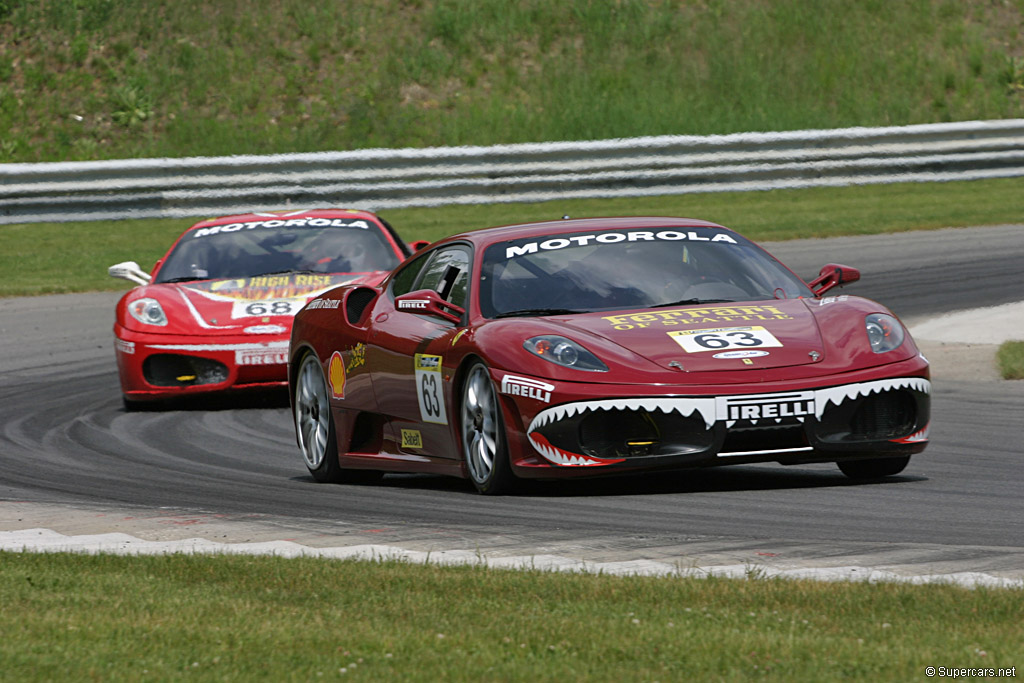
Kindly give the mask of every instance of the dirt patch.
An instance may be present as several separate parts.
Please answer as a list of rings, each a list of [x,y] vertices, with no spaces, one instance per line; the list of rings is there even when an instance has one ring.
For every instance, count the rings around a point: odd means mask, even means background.
[[[917,345],[931,365],[932,379],[959,381],[1002,381],[996,365],[996,355],[999,344],[973,344],[951,343],[923,340],[918,340]]]

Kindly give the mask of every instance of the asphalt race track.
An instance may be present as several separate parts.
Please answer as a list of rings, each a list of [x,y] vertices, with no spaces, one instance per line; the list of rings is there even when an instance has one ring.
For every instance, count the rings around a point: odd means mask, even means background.
[[[932,443],[924,454],[914,457],[904,474],[881,483],[853,484],[833,466],[748,466],[579,482],[532,484],[519,496],[492,498],[477,495],[467,481],[420,475],[389,475],[379,485],[319,485],[308,476],[295,447],[291,419],[282,393],[168,411],[127,413],[122,410],[112,344],[114,293],[0,300],[0,531],[43,527],[71,535],[119,531],[159,541],[197,537],[226,542],[289,540],[316,547],[374,544],[424,551],[468,550],[487,556],[555,556],[595,562],[658,560],[688,567],[740,564],[776,567],[869,567],[909,574],[976,572],[1019,580],[1024,578],[1024,428],[1024,384],[954,373],[934,373]],[[827,261],[861,268],[863,280],[842,291],[882,300],[909,324],[948,311],[1024,301],[1024,225],[777,243],[768,248],[808,280]]]

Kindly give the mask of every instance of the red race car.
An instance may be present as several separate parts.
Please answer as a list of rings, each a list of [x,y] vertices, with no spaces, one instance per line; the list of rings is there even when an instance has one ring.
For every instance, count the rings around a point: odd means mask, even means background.
[[[381,283],[346,286],[318,296],[296,316],[288,356],[290,393],[298,445],[307,468],[319,482],[370,479],[384,472],[434,472],[470,478],[482,494],[511,490],[520,478],[550,478],[761,462],[834,462],[851,478],[875,478],[899,473],[928,442],[930,396],[929,365],[899,320],[886,307],[862,297],[824,294],[860,278],[855,268],[830,263],[808,285],[752,241],[718,224],[683,218],[636,217],[565,220],[487,229],[449,237],[408,258]]]
[[[386,222],[369,212],[337,209],[321,209],[226,216],[198,223],[185,231],[149,274],[132,261],[111,266],[108,273],[139,284],[123,296],[115,309],[114,344],[126,410],[138,407],[141,402],[237,389],[283,386],[287,381],[286,358],[293,316],[312,297],[345,283],[377,284],[412,251]]]

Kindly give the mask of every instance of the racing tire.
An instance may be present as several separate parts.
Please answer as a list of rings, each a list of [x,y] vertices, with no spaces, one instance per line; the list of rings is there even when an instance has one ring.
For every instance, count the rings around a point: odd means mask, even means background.
[[[910,456],[842,461],[837,463],[839,468],[847,477],[857,480],[865,480],[878,479],[898,474],[904,470],[909,462]]]
[[[510,492],[516,487],[517,479],[510,468],[505,428],[500,403],[487,367],[483,362],[477,361],[469,367],[462,388],[460,411],[461,448],[470,478],[478,491],[486,495],[498,495]]]
[[[315,480],[322,483],[367,483],[379,480],[382,476],[381,472],[366,470],[352,470],[341,467],[338,456],[336,427],[331,413],[326,379],[318,357],[313,352],[307,352],[300,362],[296,375],[293,411],[297,440],[304,463]]]

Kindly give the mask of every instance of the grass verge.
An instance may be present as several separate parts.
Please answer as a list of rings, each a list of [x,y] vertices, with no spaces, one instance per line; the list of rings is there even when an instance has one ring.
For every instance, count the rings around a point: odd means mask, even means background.
[[[966,588],[949,585],[839,583],[759,578],[753,570],[748,580],[621,577],[411,564],[236,556],[207,557],[183,555],[132,557],[109,555],[0,553],[0,594],[5,612],[0,624],[0,655],[6,680],[316,680],[325,679],[429,681],[446,680],[615,681],[668,680],[924,680],[925,667],[1010,667],[1024,660],[1024,591],[1017,589]]]
[[[79,0],[71,1],[0,0],[0,161],[47,161],[241,154],[589,139],[665,134],[700,134],[1014,118],[1024,113],[1024,70],[1019,41],[1024,10],[1019,0],[983,0],[850,3],[842,0],[734,0],[730,2],[651,2],[644,0],[556,3],[545,0],[426,0],[311,3],[304,0]]]
[[[568,200],[529,204],[469,205],[403,209],[381,212],[407,240],[440,238],[458,232],[502,224],[553,219],[567,214],[576,217],[606,215],[664,215],[700,218],[725,224],[758,241],[826,237],[1020,222],[1024,216],[1024,178],[962,182],[882,185],[755,192],[690,194],[643,198]],[[197,219],[130,220],[109,222],[36,223],[0,226],[0,296],[11,296],[126,289],[127,284],[106,275],[107,266],[122,260],[136,260],[147,270],[166,250],[174,239]]]
[[[1007,341],[1002,344],[997,353],[997,361],[1001,375],[1005,379],[1019,380],[1024,379],[1024,341]]]

